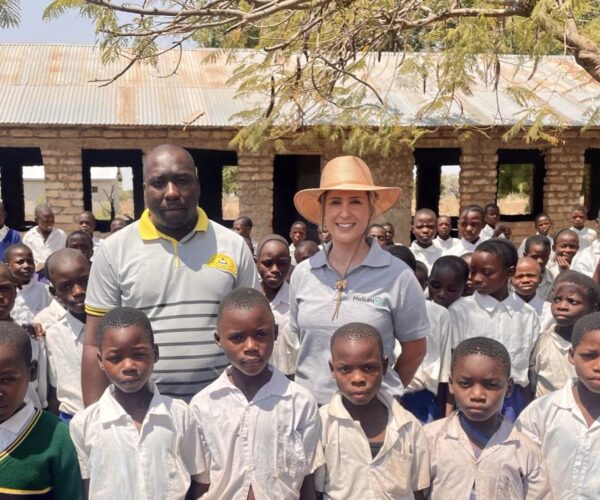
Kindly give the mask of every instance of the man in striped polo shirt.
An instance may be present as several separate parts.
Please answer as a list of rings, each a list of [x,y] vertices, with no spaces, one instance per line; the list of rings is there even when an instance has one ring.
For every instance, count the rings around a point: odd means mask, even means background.
[[[145,312],[151,321],[160,355],[152,377],[162,394],[188,401],[200,390],[218,377],[228,362],[214,340],[218,304],[234,287],[258,287],[258,278],[251,252],[240,236],[208,219],[204,211],[198,207],[200,188],[193,159],[185,149],[172,145],[160,145],[143,158],[144,190],[146,209],[139,220],[108,238],[95,254],[86,297],[87,318],[82,370],[82,386],[85,405],[89,405],[100,397],[108,383],[97,363],[96,330],[100,317],[113,308],[120,306],[135,307]]]

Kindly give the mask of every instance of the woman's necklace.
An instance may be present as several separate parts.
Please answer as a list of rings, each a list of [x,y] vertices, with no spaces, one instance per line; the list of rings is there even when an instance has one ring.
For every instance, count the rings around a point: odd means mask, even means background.
[[[358,250],[362,241],[363,240],[359,239],[358,243],[346,268],[342,276],[337,270],[331,263],[329,259],[329,254],[333,248],[333,243],[330,249],[326,254],[327,260],[330,266],[336,273],[340,279],[336,280],[335,287],[337,291],[336,304],[334,312],[332,317],[332,321],[334,321],[338,318],[341,305],[342,298],[347,284],[346,276],[352,263],[358,252]]]

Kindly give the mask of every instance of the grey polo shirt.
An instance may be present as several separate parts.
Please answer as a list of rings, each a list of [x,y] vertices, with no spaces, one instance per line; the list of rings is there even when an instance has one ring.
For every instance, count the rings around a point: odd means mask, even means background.
[[[209,220],[199,208],[198,222],[193,231],[178,241],[159,232],[152,223],[146,210],[139,220],[111,236],[100,246],[93,262],[86,297],[86,313],[100,317],[111,309],[121,306],[133,307],[142,310],[151,321],[160,356],[155,366],[152,378],[162,394],[187,400],[217,378],[228,363],[224,353],[215,343],[213,334],[216,328],[217,311],[221,300],[235,287],[259,287],[258,276],[250,250],[239,235]]]
[[[321,405],[328,403],[337,389],[329,369],[331,336],[338,327],[351,322],[362,322],[374,326],[382,336],[385,354],[390,360],[388,371],[384,378],[383,385],[391,395],[402,395],[403,387],[398,374],[393,370],[394,360],[394,339],[404,342],[425,338],[429,327],[426,311],[424,295],[412,271],[406,264],[375,244],[371,246],[369,252],[361,264],[349,271],[346,277],[347,285],[344,293],[338,318],[332,320],[336,304],[337,292],[335,284],[339,277],[327,262],[324,250],[298,265],[293,272],[290,285],[290,330],[299,336],[300,345],[297,362],[295,381],[309,389]]]

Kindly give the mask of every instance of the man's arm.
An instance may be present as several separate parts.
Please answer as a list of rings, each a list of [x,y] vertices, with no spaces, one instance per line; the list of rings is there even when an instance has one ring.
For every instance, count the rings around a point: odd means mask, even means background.
[[[404,387],[407,387],[412,380],[418,368],[422,362],[427,352],[427,343],[426,338],[422,338],[413,341],[401,342],[402,352],[394,367],[400,378]]]
[[[96,331],[101,317],[93,316],[88,314],[85,327],[83,353],[82,360],[82,391],[84,406],[86,407],[95,402],[99,399],[108,385],[108,381],[104,373],[100,368],[98,360],[98,351],[96,343]]]

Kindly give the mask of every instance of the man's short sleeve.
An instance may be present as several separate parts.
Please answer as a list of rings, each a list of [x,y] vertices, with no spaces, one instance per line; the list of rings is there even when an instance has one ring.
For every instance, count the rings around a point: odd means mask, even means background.
[[[260,284],[255,262],[251,252],[247,245],[244,242],[242,249],[239,262],[237,263],[238,273],[235,288],[247,287],[251,288],[260,289]]]
[[[86,313],[95,316],[101,316],[110,310],[120,306],[121,304],[121,289],[114,264],[107,254],[107,245],[105,244],[98,248],[97,253],[94,254],[94,259],[90,274],[85,303]]]

